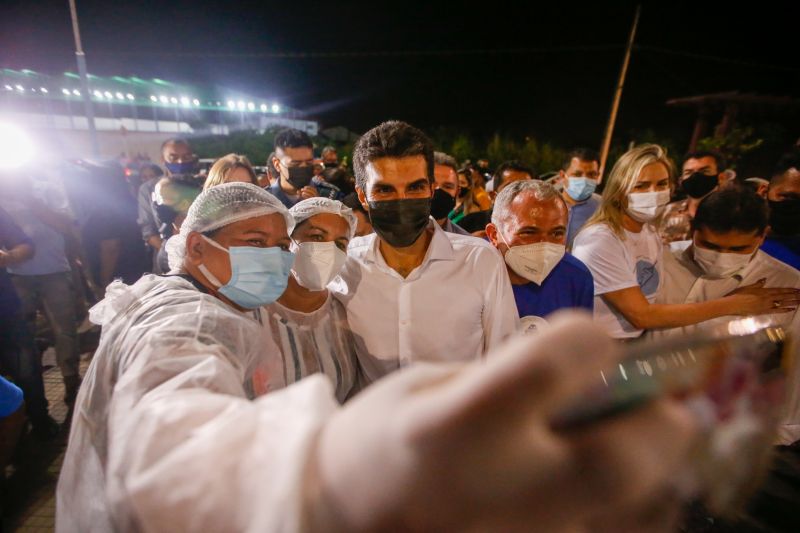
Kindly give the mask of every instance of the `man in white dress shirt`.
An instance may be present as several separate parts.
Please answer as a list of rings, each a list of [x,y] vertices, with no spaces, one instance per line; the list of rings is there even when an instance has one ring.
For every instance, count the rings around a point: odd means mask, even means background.
[[[746,188],[730,187],[712,193],[701,201],[692,222],[692,240],[673,244],[672,253],[666,251],[664,259],[664,282],[657,298],[657,303],[668,304],[694,303],[720,298],[734,291],[745,291],[750,287],[787,288],[800,288],[800,271],[773,258],[759,249],[764,239],[769,214],[766,202],[754,192]],[[788,444],[800,438],[800,370],[795,368],[795,375],[791,380],[787,418],[779,429],[780,440]],[[793,306],[782,307],[778,301],[774,314],[758,316],[758,319],[782,325],[796,335],[800,332],[800,315]],[[729,316],[711,320],[692,326],[649,332],[652,337],[683,335],[692,331],[707,330],[739,317]]]
[[[369,214],[375,233],[352,240],[340,281],[333,284],[334,293],[346,307],[349,322],[356,339],[356,351],[366,379],[369,383],[412,362],[452,362],[478,359],[517,329],[518,316],[509,279],[501,256],[489,243],[477,238],[444,232],[430,216],[434,177],[433,143],[421,131],[403,122],[391,121],[375,127],[360,138],[354,150],[354,168],[359,199]]]

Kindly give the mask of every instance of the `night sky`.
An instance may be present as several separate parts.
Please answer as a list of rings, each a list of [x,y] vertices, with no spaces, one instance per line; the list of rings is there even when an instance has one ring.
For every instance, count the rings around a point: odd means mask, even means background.
[[[636,3],[632,2],[597,2],[585,7],[571,2],[485,3],[480,9],[463,7],[457,3],[427,4],[371,2],[363,5],[338,2],[120,2],[77,0],[89,70],[100,75],[138,75],[198,84],[214,84],[279,101],[306,110],[324,126],[343,125],[360,132],[390,117],[407,120],[426,129],[449,125],[483,137],[497,130],[535,136],[564,145],[599,145]],[[752,8],[731,10],[732,3],[698,6],[698,2],[663,2],[656,5],[645,3],[634,53],[619,118],[619,133],[651,128],[664,135],[689,139],[694,113],[665,107],[668,98],[738,89],[765,94],[800,97],[800,57],[798,49],[797,3],[752,3]],[[3,1],[0,10],[0,66],[54,73],[76,69],[67,0]],[[350,56],[268,57],[273,53],[374,54]],[[797,126],[797,114],[787,127]]]

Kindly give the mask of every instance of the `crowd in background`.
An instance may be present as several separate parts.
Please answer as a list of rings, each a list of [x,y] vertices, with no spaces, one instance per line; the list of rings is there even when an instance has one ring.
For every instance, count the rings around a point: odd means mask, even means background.
[[[550,328],[550,315],[562,309],[585,309],[608,336],[623,341],[674,336],[711,328],[736,316],[760,316],[793,331],[800,330],[797,308],[800,296],[800,152],[790,151],[764,173],[770,180],[734,176],[719,153],[691,152],[677,163],[656,144],[634,146],[600,175],[600,155],[583,147],[571,150],[560,169],[534,169],[519,161],[461,161],[434,150],[421,131],[392,121],[376,128],[359,140],[351,169],[341,164],[335,147],[318,147],[301,131],[286,130],[276,135],[274,152],[261,168],[236,153],[222,156],[201,173],[189,139],[171,139],[162,144],[162,165],[143,162],[125,170],[118,162],[73,161],[54,172],[37,172],[0,180],[0,301],[3,374],[19,387],[34,434],[47,440],[60,429],[48,414],[41,378],[41,351],[50,342],[65,384],[65,403],[74,406],[81,384],[79,364],[83,336],[91,329],[88,308],[102,301],[93,313],[108,313],[123,285],[156,287],[161,279],[188,281],[241,309],[252,310],[278,359],[256,364],[244,387],[251,398],[273,392],[317,373],[328,377],[340,404],[395,370],[417,362],[464,362],[483,358],[518,330],[537,335]],[[281,215],[283,238],[266,235],[260,245],[248,237],[239,247],[274,251],[269,259],[286,276],[253,296],[233,279],[256,267],[255,259],[220,243],[215,233],[249,220],[239,215],[259,203],[258,216]],[[788,446],[800,439],[800,383],[795,376],[778,442]],[[226,282],[209,267],[188,268],[195,254],[221,254],[230,265]],[[211,223],[196,204],[199,197],[216,209],[239,193],[242,210],[233,203]],[[87,409],[97,408],[97,374],[87,394]],[[9,421],[20,408],[20,402],[0,415]]]

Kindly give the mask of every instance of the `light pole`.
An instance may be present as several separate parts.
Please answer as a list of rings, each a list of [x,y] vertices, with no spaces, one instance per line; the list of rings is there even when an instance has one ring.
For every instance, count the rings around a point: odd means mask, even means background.
[[[76,8],[75,4],[75,0],[69,0],[73,32],[75,41],[75,51],[78,69],[81,82],[81,94],[83,98],[93,156],[99,156],[99,148],[89,87],[87,70],[85,56],[82,46]]]

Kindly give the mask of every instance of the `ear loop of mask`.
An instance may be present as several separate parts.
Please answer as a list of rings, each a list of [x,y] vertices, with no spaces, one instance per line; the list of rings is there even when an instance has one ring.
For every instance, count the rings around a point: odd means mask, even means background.
[[[198,270],[217,288],[219,288],[223,285],[216,276],[213,275],[207,267],[203,264],[198,266]],[[202,234],[201,233],[201,237],[214,247],[219,249],[223,251],[228,254],[230,254],[229,250],[228,250],[221,245],[215,241]]]

